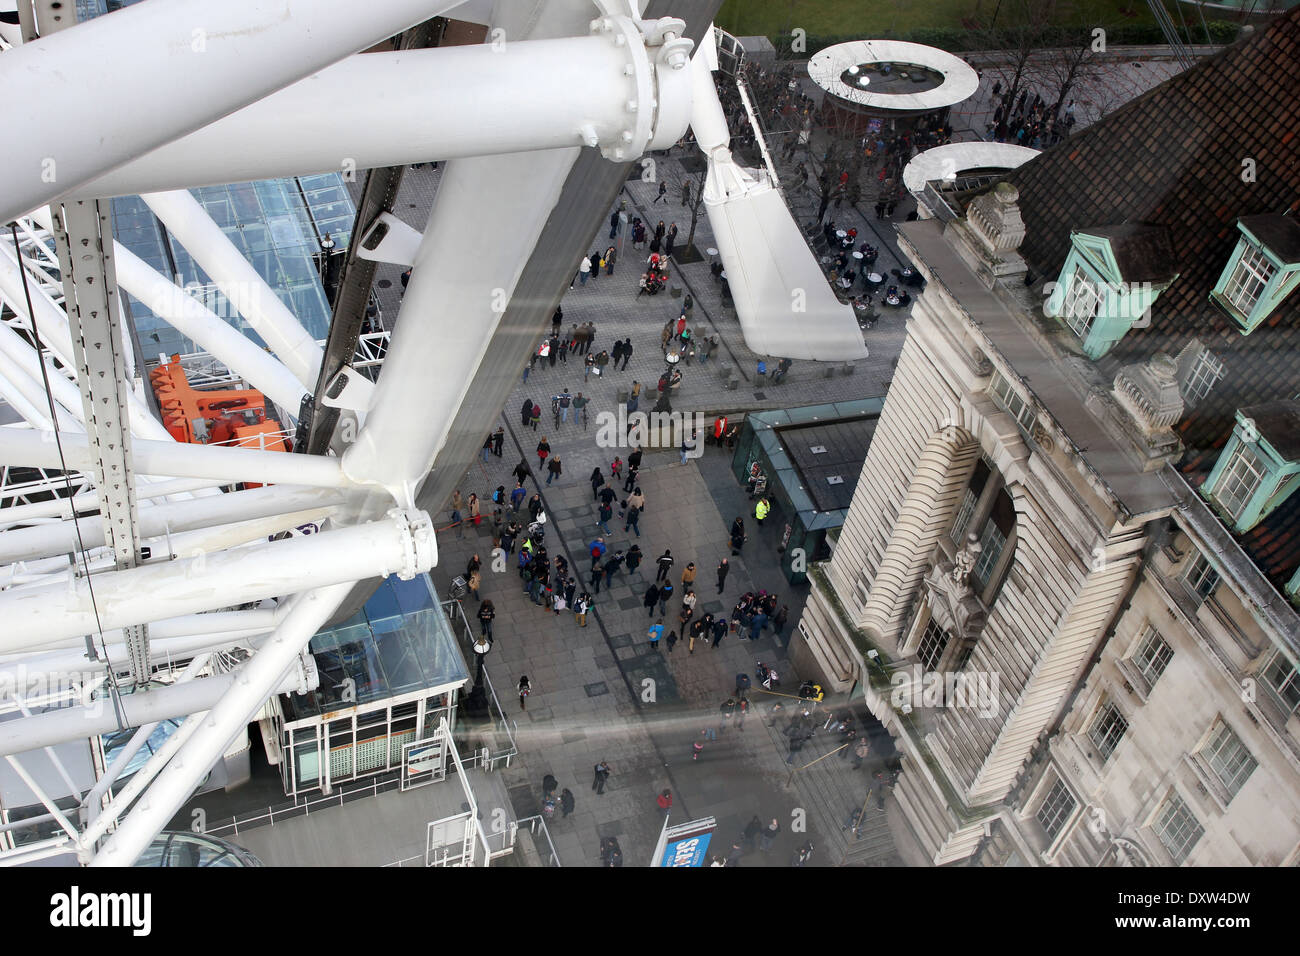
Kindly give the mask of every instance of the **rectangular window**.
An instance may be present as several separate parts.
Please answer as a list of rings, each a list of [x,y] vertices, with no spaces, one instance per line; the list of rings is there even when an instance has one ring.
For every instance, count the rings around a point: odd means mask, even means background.
[[[1250,315],[1276,270],[1259,248],[1247,242],[1241,256],[1233,270],[1224,288],[1224,297],[1245,316]]]
[[[1063,782],[1058,779],[1048,792],[1035,816],[1050,840],[1055,840],[1074,811],[1078,803]]]
[[[1226,367],[1208,350],[1202,350],[1188,374],[1182,390],[1186,406],[1192,406],[1204,399],[1224,373]]]
[[[1098,311],[1101,300],[1099,287],[1089,280],[1086,271],[1077,266],[1067,282],[1067,288],[1062,309],[1062,318],[1081,340],[1086,340]]]
[[[1176,865],[1181,865],[1204,832],[1201,826],[1186,804],[1177,793],[1172,793],[1158,812],[1153,825],[1158,838],[1172,857]]]
[[[918,648],[917,656],[924,672],[930,672],[936,670],[950,637],[932,618],[927,624]]]
[[[1225,789],[1229,800],[1237,794],[1258,764],[1241,741],[1226,723],[1219,719],[1212,731],[1209,740],[1200,752],[1201,756]]]
[[[976,494],[968,488],[966,492],[962,503],[953,525],[950,539],[960,546],[964,545],[965,535],[977,503]]]
[[[1198,605],[1211,596],[1217,588],[1220,582],[1219,574],[1209,564],[1208,560],[1203,556],[1198,555],[1197,559],[1190,565],[1183,578],[1184,583],[1188,590],[1198,598]]]
[[[1145,634],[1132,658],[1133,664],[1146,681],[1149,688],[1153,687],[1165,670],[1173,655],[1173,651],[1156,629],[1148,624]]]
[[[1021,430],[1027,434],[1031,433],[1037,418],[1030,406],[1014,389],[1006,378],[998,371],[990,384],[990,392],[995,403],[1014,418]]]
[[[993,572],[1001,556],[1006,544],[1006,538],[994,520],[989,520],[985,525],[980,540],[981,550],[971,574],[972,579],[978,584],[978,589],[982,590],[988,586]]]
[[[1088,732],[1089,738],[1097,749],[1103,762],[1109,759],[1114,752],[1128,728],[1128,722],[1113,704],[1108,701],[1100,709]]]
[[[1295,713],[1300,706],[1300,673],[1281,652],[1277,651],[1262,671],[1265,684],[1287,715]]]
[[[1267,470],[1250,444],[1239,442],[1230,460],[1221,474],[1214,490],[1213,495],[1234,521],[1239,519],[1249,501],[1262,482]]]

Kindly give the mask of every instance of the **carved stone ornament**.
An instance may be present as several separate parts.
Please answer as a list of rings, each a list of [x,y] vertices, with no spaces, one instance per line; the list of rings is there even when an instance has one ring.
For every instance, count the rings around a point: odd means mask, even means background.
[[[958,576],[958,570],[954,563],[941,559],[931,568],[925,579],[926,594],[925,598],[933,619],[939,627],[963,641],[975,641],[981,632],[987,619],[987,612],[966,581],[970,569]]]

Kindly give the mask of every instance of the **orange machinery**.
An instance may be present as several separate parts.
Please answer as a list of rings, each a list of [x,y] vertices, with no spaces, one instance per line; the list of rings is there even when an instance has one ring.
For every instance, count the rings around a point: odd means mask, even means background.
[[[177,441],[282,451],[291,451],[291,443],[282,435],[283,429],[277,420],[267,417],[264,396],[258,390],[197,390],[190,386],[177,354],[170,361],[150,371],[150,381],[160,404],[165,428]],[[258,487],[252,483],[246,483],[246,487]]]

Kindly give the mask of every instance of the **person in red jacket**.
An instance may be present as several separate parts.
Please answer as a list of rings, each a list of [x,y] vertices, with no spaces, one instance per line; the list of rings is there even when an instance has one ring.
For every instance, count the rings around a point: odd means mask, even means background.
[[[672,794],[670,789],[664,789],[658,796],[656,800],[659,810],[666,815],[670,811],[672,804]]]

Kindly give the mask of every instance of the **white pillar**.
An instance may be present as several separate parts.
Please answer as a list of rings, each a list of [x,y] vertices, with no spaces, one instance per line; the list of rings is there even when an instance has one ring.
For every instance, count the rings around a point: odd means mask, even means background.
[[[94,603],[85,579],[0,592],[0,617],[7,625],[0,637],[0,653],[40,647],[49,641],[147,622],[157,618],[196,613],[230,605],[232,599],[249,602],[296,592],[305,587],[349,583],[396,573],[405,580],[432,567],[437,557],[431,519],[426,513],[393,510],[385,520],[221,552],[94,575]]]
[[[139,439],[132,444],[133,467],[138,474],[176,478],[210,479],[232,483],[295,484],[326,488],[345,488],[351,484],[335,457],[298,455],[253,448],[154,441]],[[51,432],[35,430],[1,429],[0,434],[0,465],[58,468],[63,461],[72,469],[89,471],[92,466],[92,454],[85,434],[61,433],[57,444]],[[0,372],[3,368],[4,355],[0,352]]]
[[[452,425],[465,393],[506,308],[519,277],[554,206],[578,152],[578,148],[453,161],[447,165],[416,258],[371,407],[355,442],[342,457],[344,471],[356,481],[384,486],[400,501],[426,476]]]
[[[0,90],[4,90],[6,143],[0,154],[0,180],[6,187],[0,206],[0,222],[7,222],[34,208],[75,192],[91,179],[329,65],[454,7],[456,0],[372,0],[359,8],[355,0],[221,0],[171,0],[134,5],[9,50],[0,59]],[[73,4],[64,3],[65,15],[72,16]]]
[[[140,194],[143,200],[204,270],[304,387],[314,391],[323,357],[322,350],[273,291],[189,192],[179,191]]]
[[[617,46],[603,35],[532,41],[511,38],[501,43],[353,56],[98,178],[77,195],[110,196],[339,171],[344,163],[356,169],[583,145],[590,134],[602,145],[618,144],[628,120],[628,93],[620,79],[630,59],[626,46]],[[679,137],[682,131],[664,128],[657,133]]]
[[[314,590],[298,596],[283,623],[257,654],[242,668],[241,679],[220,699],[181,751],[159,775],[145,797],[127,816],[90,865],[95,866],[130,866],[189,797],[195,787],[221,755],[235,735],[253,719],[297,655],[345,598],[351,586],[344,584]]]

